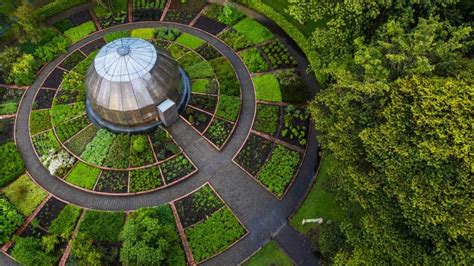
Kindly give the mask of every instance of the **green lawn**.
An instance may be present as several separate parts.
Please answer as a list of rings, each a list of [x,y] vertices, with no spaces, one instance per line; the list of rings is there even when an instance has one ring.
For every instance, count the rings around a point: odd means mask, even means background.
[[[290,258],[282,251],[274,241],[270,241],[247,261],[242,265],[247,266],[287,266],[294,265]]]
[[[305,233],[317,226],[316,223],[305,224],[304,227],[301,223],[303,219],[309,219],[322,217],[325,220],[341,221],[345,214],[336,201],[335,195],[326,190],[329,181],[328,168],[332,162],[332,158],[329,156],[323,159],[322,165],[319,174],[316,178],[316,181],[304,202],[295,214],[290,220],[290,224],[299,231]]]
[[[28,175],[25,174],[20,177],[14,182],[5,188],[3,192],[10,202],[15,205],[20,212],[24,215],[27,216],[31,215],[38,205],[44,200],[47,195],[47,192],[33,182]]]

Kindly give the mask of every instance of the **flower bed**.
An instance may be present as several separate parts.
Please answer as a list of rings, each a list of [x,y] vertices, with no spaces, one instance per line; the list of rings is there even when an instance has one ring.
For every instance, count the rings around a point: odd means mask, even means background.
[[[163,184],[160,173],[159,168],[155,166],[146,169],[136,170],[130,171],[130,187],[129,192],[137,192],[149,190],[159,187]]]
[[[258,173],[260,169],[266,161],[271,150],[273,145],[271,141],[257,135],[251,133],[248,138],[244,145],[234,160],[243,168],[249,173],[254,176]]]
[[[206,138],[207,138],[218,147],[221,148],[230,136],[233,126],[233,124],[227,121],[218,118],[214,118],[211,124],[204,134]]]
[[[275,105],[259,104],[257,106],[257,111],[253,127],[253,129],[263,133],[274,136],[278,133],[280,113],[280,107]]]
[[[175,202],[179,217],[182,224],[185,228],[193,225],[205,219],[213,213],[223,207],[224,203],[220,200],[216,194],[209,185],[203,187],[197,191]]]
[[[31,180],[28,175],[25,174],[20,177],[14,182],[9,185],[3,189],[3,193],[16,207],[23,215],[27,216],[31,215],[36,208],[47,196],[47,192],[42,189]]]
[[[0,115],[10,114],[14,114],[17,110],[18,104],[23,94],[24,90],[15,89],[11,89],[0,87]]]
[[[173,182],[190,174],[196,170],[195,168],[187,158],[183,155],[180,155],[176,157],[161,164],[161,169],[166,182],[169,183]]]
[[[262,168],[260,172],[258,173],[257,178],[264,186],[278,198],[282,198],[287,188],[291,182],[298,167],[301,157],[299,153],[295,151],[290,150],[281,145],[277,144],[273,150],[271,155],[269,159]]]
[[[71,170],[71,171],[66,177],[66,181],[83,188],[89,189],[93,188],[100,173],[100,169],[92,167],[84,163],[80,162]]]
[[[95,188],[96,191],[112,193],[126,193],[128,185],[128,179],[129,171],[102,171]]]

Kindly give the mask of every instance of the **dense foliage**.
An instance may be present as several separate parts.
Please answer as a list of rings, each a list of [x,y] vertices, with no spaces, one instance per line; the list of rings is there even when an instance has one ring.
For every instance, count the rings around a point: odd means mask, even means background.
[[[23,173],[25,169],[25,166],[20,154],[16,147],[15,142],[8,142],[0,145],[0,160],[2,163],[0,166],[0,187],[3,187]]]
[[[336,254],[325,254],[337,264],[381,264],[402,264],[408,262],[418,264],[460,264],[472,262],[472,223],[467,222],[472,218],[472,142],[474,138],[472,124],[473,97],[472,29],[469,25],[472,4],[468,1],[436,2],[370,2],[308,1],[291,1],[290,12],[301,20],[320,21],[322,26],[316,28],[311,41],[314,51],[320,55],[320,66],[326,77],[327,86],[309,106],[319,133],[319,140],[326,153],[331,153],[335,159],[329,170],[340,201],[346,210],[360,209],[360,214],[340,224],[345,240]]]
[[[124,242],[120,254],[120,260],[128,265],[185,265],[184,253],[182,249],[180,240],[175,228],[174,219],[170,207],[165,204],[156,208],[141,209],[132,213],[125,224],[119,238]]]
[[[10,238],[10,236],[14,234],[17,228],[21,226],[24,220],[23,216],[19,213],[13,205],[4,197],[0,196],[0,235],[0,244],[6,243]]]

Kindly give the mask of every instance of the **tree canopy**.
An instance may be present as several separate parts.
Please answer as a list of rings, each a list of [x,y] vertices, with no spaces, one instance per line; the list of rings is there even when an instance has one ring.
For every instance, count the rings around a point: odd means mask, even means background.
[[[474,227],[472,223],[474,210],[472,176],[474,169],[472,144],[474,139],[473,118],[474,103],[473,68],[473,33],[469,16],[473,5],[467,1],[323,1],[315,0],[291,1],[288,11],[301,21],[308,20],[323,21],[324,26],[315,29],[312,38],[313,47],[321,57],[321,68],[327,76],[323,89],[309,105],[320,143],[325,153],[334,155],[336,162],[331,168],[332,181],[341,203],[346,210],[361,210],[358,215],[339,224],[347,242],[331,260],[339,264],[356,263],[407,263],[422,264],[443,263],[452,264],[473,262]]]

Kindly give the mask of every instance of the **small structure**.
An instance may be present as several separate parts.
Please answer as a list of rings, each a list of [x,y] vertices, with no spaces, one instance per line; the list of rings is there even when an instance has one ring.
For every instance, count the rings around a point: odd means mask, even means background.
[[[166,127],[176,120],[178,113],[183,111],[190,99],[190,82],[184,71],[179,67],[177,62],[171,57],[167,51],[142,39],[134,38],[121,38],[105,45],[99,52],[88,70],[85,83],[87,92],[86,103],[87,113],[90,119],[100,126],[115,132],[137,133],[152,130],[163,122],[160,116],[158,106],[165,102],[168,106],[172,102],[176,107],[163,113],[162,118],[166,117]]]

